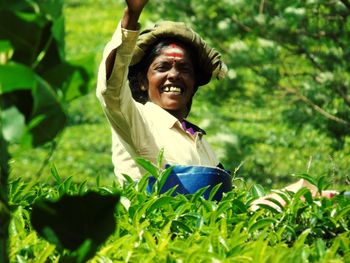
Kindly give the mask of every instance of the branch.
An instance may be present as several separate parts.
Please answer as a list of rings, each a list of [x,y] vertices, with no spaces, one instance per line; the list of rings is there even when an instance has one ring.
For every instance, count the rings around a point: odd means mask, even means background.
[[[55,152],[56,151],[59,140],[61,137],[62,136],[58,137],[56,138],[58,139],[51,141],[51,146],[49,151],[45,159],[42,163],[41,166],[37,172],[36,171],[35,177],[38,178],[40,177],[44,169],[49,163],[52,158],[52,157]]]
[[[278,85],[278,87],[283,89],[287,91],[289,93],[296,95],[300,100],[304,102],[308,105],[314,110],[319,113],[323,116],[328,119],[347,126],[350,127],[350,123],[347,121],[329,113],[323,109],[319,106],[312,102],[312,101],[295,89],[289,87],[281,86],[283,85]]]
[[[315,67],[321,71],[324,71],[324,68],[318,63],[317,62],[312,55],[312,54],[307,51],[304,47],[300,46],[299,42],[298,44],[299,50],[301,53],[306,55],[306,56],[309,60]]]
[[[252,31],[253,30],[249,27],[240,22],[236,17],[232,16],[231,17],[232,21],[240,26],[244,31],[248,32],[248,33]]]
[[[342,85],[342,86],[338,88],[334,87],[335,92],[338,93],[343,100],[346,105],[350,107],[350,98],[347,93],[347,89],[345,85]]]
[[[261,0],[259,8],[259,14],[263,14],[264,10],[265,0]]]

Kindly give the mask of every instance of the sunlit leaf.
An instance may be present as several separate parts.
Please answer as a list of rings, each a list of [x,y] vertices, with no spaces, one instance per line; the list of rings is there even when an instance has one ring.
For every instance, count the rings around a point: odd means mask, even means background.
[[[25,89],[30,90],[35,87],[36,83],[35,73],[27,66],[21,64],[15,63],[11,63],[4,65],[0,65],[0,95],[5,93],[10,92],[17,90],[23,90]]]
[[[298,178],[303,179],[304,179],[309,182],[313,185],[317,186],[317,181],[311,176],[307,174],[296,174],[292,175]]]
[[[148,172],[153,176],[157,178],[158,178],[158,170],[156,166],[148,160],[141,158],[136,158],[135,160],[138,165],[142,167],[142,168]]]
[[[158,190],[160,191],[163,187],[167,180],[173,169],[173,167],[168,167],[168,168],[161,172],[158,179]]]
[[[2,111],[0,115],[0,120],[2,124],[1,129],[2,129],[0,132],[2,132],[5,139],[9,142],[14,142],[19,140],[25,131],[25,123],[24,116],[20,113],[16,107],[12,107]]]
[[[276,224],[278,221],[276,219],[272,218],[265,218],[261,219],[256,222],[251,226],[250,225],[249,231],[253,232],[254,231],[262,229],[269,227],[271,227],[271,225]]]
[[[170,204],[174,199],[173,197],[166,196],[162,196],[159,198],[147,209],[148,213],[151,213],[153,210],[158,209],[166,205],[166,204]]]
[[[260,185],[258,184],[254,184],[252,188],[252,193],[254,197],[261,197],[265,196],[265,193],[266,195],[264,188]]]

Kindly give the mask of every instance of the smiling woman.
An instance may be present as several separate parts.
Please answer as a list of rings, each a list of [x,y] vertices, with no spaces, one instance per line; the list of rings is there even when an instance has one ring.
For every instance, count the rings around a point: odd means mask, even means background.
[[[217,51],[209,47],[199,35],[182,23],[178,22],[161,22],[153,28],[139,33],[139,26],[137,22],[143,8],[147,1],[127,1],[127,6],[124,15],[115,32],[112,39],[107,45],[104,51],[104,56],[100,66],[97,93],[112,128],[112,157],[117,177],[122,182],[124,178],[121,174],[127,174],[136,180],[140,178],[144,172],[135,162],[135,157],[142,157],[154,163],[160,150],[164,150],[163,165],[207,166],[224,173],[224,170],[216,168],[219,163],[213,151],[204,138],[205,132],[195,125],[186,120],[191,108],[192,99],[199,87],[208,83],[212,77],[223,78],[226,68]]]
[[[102,62],[99,69],[97,93],[112,129],[112,158],[115,169],[115,173],[120,181],[124,180],[124,173],[136,180],[140,179],[145,172],[135,162],[135,157],[141,157],[155,164],[159,151],[164,150],[162,169],[171,164],[174,168],[166,184],[170,187],[177,186],[180,193],[192,193],[201,188],[207,186],[212,189],[216,184],[221,183],[220,193],[231,189],[231,178],[227,171],[223,170],[211,148],[204,138],[205,132],[195,125],[185,120],[191,109],[192,100],[199,87],[205,85],[214,77],[219,79],[225,77],[226,67],[217,51],[209,47],[201,37],[183,23],[166,21],[160,23],[153,28],[139,32],[138,20],[147,0],[129,0],[122,19],[117,28],[111,40],[105,48]],[[295,192],[304,187],[308,187],[315,196],[318,192],[316,188],[305,181],[301,180],[295,184],[286,187],[285,190]],[[253,208],[259,204],[273,204],[267,198],[256,200],[253,204]],[[278,200],[278,195],[271,195],[266,197]],[[152,184],[152,179],[148,182]]]

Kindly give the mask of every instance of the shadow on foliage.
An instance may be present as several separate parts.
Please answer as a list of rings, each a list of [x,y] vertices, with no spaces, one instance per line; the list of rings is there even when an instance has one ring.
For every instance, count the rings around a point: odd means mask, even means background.
[[[93,257],[99,246],[115,231],[116,223],[114,213],[116,205],[119,202],[120,194],[108,195],[104,195],[94,192],[89,192],[82,196],[74,196],[64,195],[61,199],[57,201],[39,200],[34,203],[31,215],[31,222],[35,230],[43,237],[50,242],[56,245],[57,249],[61,252],[60,262],[84,262]],[[63,248],[72,251],[67,254],[63,254]]]

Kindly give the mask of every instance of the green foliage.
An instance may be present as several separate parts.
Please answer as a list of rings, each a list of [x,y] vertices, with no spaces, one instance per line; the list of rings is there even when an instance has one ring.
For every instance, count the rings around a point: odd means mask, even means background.
[[[2,0],[0,4],[0,119],[1,123],[0,130],[0,145],[1,161],[0,180],[1,186],[0,191],[0,209],[1,224],[4,229],[0,233],[0,261],[7,263],[8,261],[6,249],[7,243],[9,216],[7,212],[7,182],[9,174],[8,163],[10,156],[8,152],[8,143],[16,142],[26,147],[38,146],[53,140],[64,127],[66,123],[66,115],[64,111],[64,103],[77,97],[87,92],[86,84],[88,79],[87,73],[82,67],[70,64],[65,60],[64,43],[64,21],[62,13],[63,0],[51,1],[14,1]]]
[[[199,261],[224,261],[245,262],[249,261],[264,262],[340,262],[349,260],[350,253],[349,246],[350,199],[340,195],[332,199],[307,198],[303,200],[300,196],[307,196],[308,190],[302,189],[295,194],[283,193],[288,200],[287,205],[279,210],[263,207],[254,212],[249,210],[249,204],[255,198],[251,191],[255,187],[240,183],[219,202],[206,200],[198,194],[171,196],[171,192],[160,195],[156,192],[148,193],[140,186],[143,182],[126,182],[121,189],[122,196],[115,215],[118,221],[114,234],[100,247],[91,262],[140,261],[154,262]],[[56,199],[68,193],[80,195],[90,190],[82,184],[69,183],[61,178],[56,169],[52,169],[56,182],[52,185],[37,183],[28,184],[19,179],[10,183],[10,203],[13,215],[10,227],[11,238],[10,255],[12,261],[58,262],[69,251],[60,252],[57,246],[51,245],[37,235],[29,221],[29,212],[35,201],[42,198]],[[120,188],[95,186],[92,190],[102,193],[120,191]],[[157,177],[161,181],[160,170]]]
[[[219,203],[204,200],[199,192],[193,195],[172,197],[170,192],[158,196],[156,187],[151,195],[146,193],[147,175],[136,184],[130,179],[122,188],[123,195],[116,214],[119,223],[115,232],[99,250],[92,262],[146,261],[153,262],[231,261],[236,262],[350,262],[349,200],[341,195],[330,200],[313,198],[308,190],[304,189],[295,194],[276,192],[288,205],[275,207],[263,206],[256,212],[249,211],[249,204],[265,191],[261,186],[243,182],[252,180],[265,185],[278,185],[294,179],[291,174],[315,175],[314,182],[321,190],[329,183],[346,190],[346,179],[349,175],[350,138],[346,127],[339,120],[350,121],[346,101],[348,90],[348,43],[349,21],[343,3],[331,1],[189,1],[150,1],[142,17],[142,27],[148,26],[150,20],[171,19],[189,22],[209,42],[221,51],[230,69],[227,80],[215,82],[199,90],[192,107],[191,118],[208,132],[208,138],[226,167],[246,180],[233,180],[236,187]],[[80,195],[91,189],[112,194],[117,188],[113,184],[113,169],[110,159],[110,131],[95,97],[92,93],[63,106],[68,114],[68,126],[57,140],[36,149],[24,149],[17,144],[11,144],[10,149],[14,157],[10,162],[12,180],[9,186],[10,207],[12,211],[10,257],[12,262],[58,262],[61,257],[60,250],[37,235],[29,221],[31,207],[38,198],[57,199],[66,193]],[[66,55],[70,62],[84,69],[92,78],[85,88],[93,90],[98,65],[104,45],[110,38],[121,14],[124,2],[111,0],[87,1],[66,0],[64,8],[66,19]],[[7,114],[1,117],[9,125],[6,140],[18,141],[23,130],[22,110],[6,107]],[[27,65],[11,63],[1,69],[9,76],[13,67],[21,72],[22,79],[6,78],[6,86],[19,87],[33,87],[34,80]],[[53,94],[60,103],[75,97],[80,91],[67,84],[61,92],[52,86]],[[13,58],[14,46],[10,41],[0,41],[1,58]],[[70,79],[79,86],[83,79],[78,70]],[[7,1],[13,7],[34,1]],[[57,86],[59,81],[51,71],[46,74]],[[155,165],[152,173],[164,172]],[[60,173],[52,166],[46,165],[54,161]],[[69,67],[59,70],[69,75]],[[56,29],[59,33],[62,25],[58,21]],[[61,1],[40,1],[45,4]],[[31,20],[21,13],[21,19]],[[55,18],[60,14],[48,12]],[[8,163],[1,157],[1,165]],[[327,178],[327,183],[317,178]]]
[[[12,130],[17,129],[16,136],[11,133],[4,134],[4,138],[11,142],[21,142],[25,145],[36,146],[52,140],[63,128],[66,121],[66,117],[63,107],[63,102],[73,99],[87,92],[86,84],[88,79],[86,72],[79,66],[65,62],[64,39],[64,21],[62,13],[63,1],[32,1],[1,1],[0,6],[0,25],[1,60],[0,67],[0,95],[1,119],[7,119],[13,117],[17,119],[24,118],[25,128],[22,120],[14,123],[3,122],[2,132],[6,131],[8,125],[12,125]],[[11,110],[15,106],[17,111]]]
[[[181,17],[191,24],[216,47],[221,50],[231,70],[230,76],[233,80],[225,85],[221,85],[216,90],[229,95],[226,99],[231,97],[230,92],[233,86],[250,90],[253,86],[270,91],[279,90],[287,95],[289,100],[293,95],[297,106],[285,113],[294,123],[300,124],[307,120],[320,129],[326,129],[338,138],[348,134],[349,130],[349,54],[348,43],[350,31],[348,25],[349,6],[340,1],[285,1],[281,2],[251,1],[203,1],[191,0],[183,1],[181,5],[176,1],[153,1],[158,11],[153,13],[156,20],[165,16],[169,19],[177,19]],[[320,122],[320,117],[311,115],[312,111],[307,111],[308,105],[326,119]],[[300,113],[305,115],[303,119],[297,120]],[[327,127],[328,124],[334,127]]]

